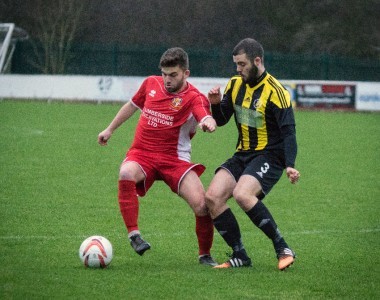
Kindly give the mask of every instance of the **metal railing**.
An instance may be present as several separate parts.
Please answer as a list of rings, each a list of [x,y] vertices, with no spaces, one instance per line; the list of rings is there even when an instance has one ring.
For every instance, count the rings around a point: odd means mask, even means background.
[[[324,54],[320,55],[293,54],[275,53],[267,51],[265,58],[265,65],[268,71],[279,79],[318,80],[373,81],[380,81],[380,59],[361,59],[328,55]],[[66,74],[97,75],[130,76],[145,76],[153,74],[160,74],[158,67],[159,60],[165,48],[159,47],[124,47],[117,44],[109,45],[99,45],[77,44],[71,49],[71,58],[66,68]],[[220,49],[186,49],[189,54],[191,75],[199,77],[228,77],[235,74],[235,67],[232,61],[232,52]],[[12,73],[23,74],[41,74],[40,70],[36,65],[35,51],[28,40],[17,44],[12,63]]]

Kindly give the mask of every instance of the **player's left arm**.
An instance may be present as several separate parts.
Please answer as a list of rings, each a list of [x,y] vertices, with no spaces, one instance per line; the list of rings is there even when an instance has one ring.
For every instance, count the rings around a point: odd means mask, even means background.
[[[274,112],[278,125],[280,129],[283,140],[285,157],[286,171],[287,176],[292,184],[296,183],[299,179],[300,175],[299,171],[295,168],[295,164],[297,153],[297,147],[296,134],[294,113],[291,104],[290,100],[289,93],[285,92],[280,94],[276,93],[277,98],[272,99],[273,106]]]
[[[210,109],[210,103],[207,98],[203,95],[198,95],[194,100],[193,109],[193,113],[197,121],[199,122],[198,125],[204,132],[213,132],[215,131],[217,127],[215,119],[212,117]]]
[[[285,158],[286,168],[286,174],[292,184],[296,183],[299,179],[300,175],[299,171],[295,168],[295,163],[297,152],[297,146],[295,129],[295,125],[291,125],[285,125],[281,127],[281,132],[283,137],[284,145]]]

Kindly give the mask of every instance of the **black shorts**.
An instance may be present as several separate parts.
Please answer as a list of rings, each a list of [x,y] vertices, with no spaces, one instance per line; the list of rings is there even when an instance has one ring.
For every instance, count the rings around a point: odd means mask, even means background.
[[[263,199],[280,179],[285,168],[284,157],[281,155],[274,152],[273,153],[262,153],[240,152],[236,152],[235,154],[218,168],[216,172],[221,168],[226,169],[234,177],[237,183],[241,175],[250,175],[256,178],[260,182],[262,189],[262,194],[258,196],[259,199]]]

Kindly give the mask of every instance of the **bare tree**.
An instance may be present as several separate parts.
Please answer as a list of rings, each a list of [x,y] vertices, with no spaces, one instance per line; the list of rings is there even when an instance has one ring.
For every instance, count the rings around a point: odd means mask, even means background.
[[[34,63],[36,67],[46,74],[63,74],[71,57],[71,49],[79,27],[83,19],[87,1],[71,0],[58,0],[50,1],[36,0],[34,19],[36,26],[35,42],[33,42],[34,51],[37,59]]]
[[[351,56],[361,58],[380,58],[380,20],[378,13],[380,6],[380,0],[346,0],[342,1],[322,0],[315,1],[303,0],[272,0],[268,1],[256,0],[200,0],[194,1],[172,0],[32,0],[24,1],[0,0],[0,21],[13,23],[25,29],[36,43],[34,46],[38,60],[34,59],[34,66],[45,73],[65,73],[69,64],[73,43],[85,43],[99,45],[115,45],[139,47],[167,47],[175,45],[187,48],[196,48],[211,51],[222,49],[228,51],[243,37],[253,37],[262,42],[267,52],[273,52],[318,55],[322,54]]]

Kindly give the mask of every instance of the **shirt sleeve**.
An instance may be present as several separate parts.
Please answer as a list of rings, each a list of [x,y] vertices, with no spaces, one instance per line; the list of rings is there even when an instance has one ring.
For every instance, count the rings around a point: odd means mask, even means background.
[[[297,146],[295,129],[295,125],[286,125],[280,128],[283,136],[284,144],[285,161],[286,167],[290,167],[294,168],[297,154]]]
[[[200,122],[206,118],[206,117],[211,116],[210,103],[206,97],[202,94],[198,94],[194,99],[193,111],[193,114],[198,123],[199,122]]]
[[[136,93],[132,98],[131,100],[135,106],[136,106],[141,110],[143,109],[146,97],[146,94],[149,77],[144,80],[139,89]]]
[[[292,108],[290,104],[290,106],[285,108],[280,108],[276,106],[273,108],[277,123],[280,129],[284,145],[285,161],[286,167],[294,167],[297,154],[297,146],[296,137],[295,122],[294,113]]]

